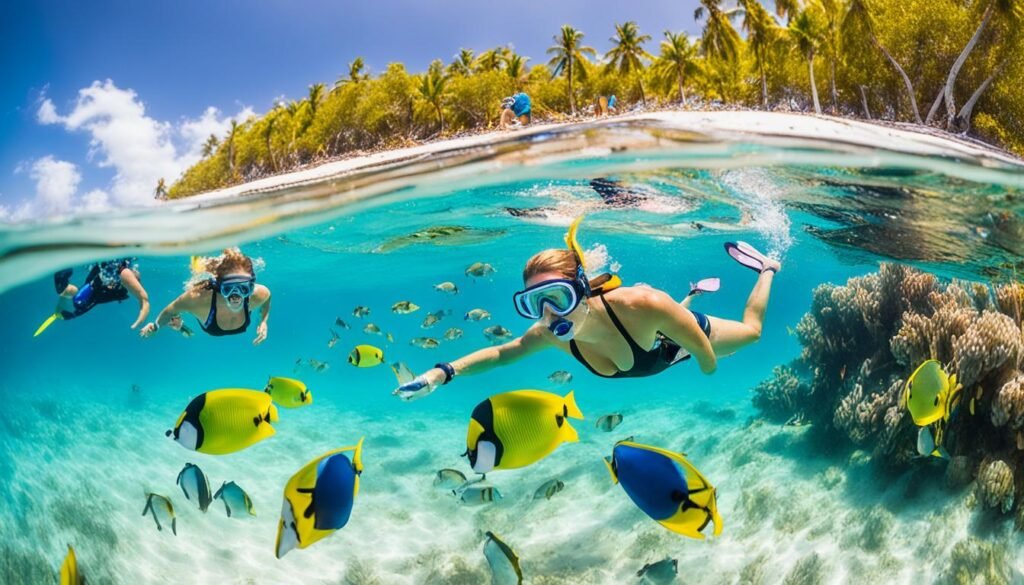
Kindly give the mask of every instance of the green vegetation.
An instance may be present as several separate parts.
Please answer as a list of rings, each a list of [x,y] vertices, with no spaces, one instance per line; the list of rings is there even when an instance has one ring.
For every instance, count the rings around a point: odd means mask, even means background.
[[[415,144],[419,141],[495,127],[500,117],[500,98],[522,90],[532,97],[534,118],[562,121],[590,111],[599,96],[617,95],[620,112],[641,104],[651,107],[733,107],[798,110],[925,124],[975,136],[1024,155],[1024,93],[1017,82],[1024,77],[1024,0],[781,0],[773,13],[757,0],[739,0],[736,8],[727,8],[723,0],[702,0],[693,17],[703,26],[700,38],[691,39],[681,32],[665,31],[657,57],[648,52],[653,39],[632,21],[616,25],[610,51],[602,56],[584,42],[584,32],[567,25],[553,36],[548,63],[529,65],[531,59],[503,46],[479,53],[463,48],[448,64],[436,59],[423,74],[410,73],[401,63],[393,63],[377,75],[370,74],[361,58],[355,58],[331,89],[320,83],[311,86],[305,99],[276,104],[265,114],[233,125],[226,136],[211,136],[203,148],[203,158],[167,189],[161,184],[154,195],[177,198],[274,174],[331,157]]]

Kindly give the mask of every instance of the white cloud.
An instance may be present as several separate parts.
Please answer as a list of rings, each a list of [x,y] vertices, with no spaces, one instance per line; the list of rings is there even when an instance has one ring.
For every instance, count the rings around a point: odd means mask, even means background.
[[[210,135],[214,135],[219,139],[223,139],[229,130],[232,120],[241,123],[257,114],[251,107],[245,106],[234,116],[222,118],[220,110],[214,107],[208,107],[198,119],[187,119],[179,126],[179,133],[185,142],[183,158],[189,161],[189,166],[200,159],[203,145]]]
[[[88,213],[99,213],[110,209],[109,195],[104,191],[99,189],[95,189],[88,192],[82,196],[82,200],[81,211]]]
[[[51,156],[47,156],[35,161],[30,170],[30,176],[36,183],[36,200],[42,207],[45,213],[52,214],[66,213],[71,209],[73,197],[81,180],[81,176],[74,164],[66,161],[56,160]]]
[[[41,103],[38,111],[37,112],[37,119],[39,123],[46,125],[59,123],[63,120],[57,113],[54,104],[50,99],[46,98]]]

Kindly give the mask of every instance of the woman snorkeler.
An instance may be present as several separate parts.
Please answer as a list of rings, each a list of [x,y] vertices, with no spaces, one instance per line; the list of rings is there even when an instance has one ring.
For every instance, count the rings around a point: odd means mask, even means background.
[[[645,286],[624,287],[617,276],[605,274],[589,281],[586,276],[582,249],[575,239],[581,217],[572,224],[566,238],[569,249],[548,249],[530,258],[523,273],[525,289],[512,295],[516,310],[521,316],[536,321],[522,336],[502,345],[482,349],[449,363],[443,363],[395,389],[394,394],[405,400],[414,400],[429,394],[458,375],[471,375],[509,364],[542,349],[555,347],[571,355],[597,376],[608,378],[641,377],[654,375],[681,361],[693,357],[704,374],[712,374],[717,368],[717,357],[731,354],[760,338],[773,277],[782,266],[743,242],[726,244],[726,249],[734,259],[760,274],[746,304],[742,321],[728,320],[692,311],[688,307],[691,296],[680,303],[664,292]]]
[[[141,337],[150,337],[165,325],[180,331],[183,326],[181,313],[191,314],[197,319],[203,331],[212,336],[224,336],[244,333],[251,323],[251,310],[260,309],[260,318],[253,344],[258,345],[266,339],[271,293],[267,287],[257,284],[252,260],[236,248],[224,250],[221,256],[207,259],[193,258],[193,274],[209,274],[213,278],[204,278],[191,284],[186,291],[161,311],[156,320],[146,325],[140,332]]]

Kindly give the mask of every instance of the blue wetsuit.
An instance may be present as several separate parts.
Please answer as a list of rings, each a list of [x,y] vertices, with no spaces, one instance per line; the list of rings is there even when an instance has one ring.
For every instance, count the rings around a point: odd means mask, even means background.
[[[135,269],[135,258],[123,258],[94,264],[90,268],[85,281],[76,295],[72,299],[74,311],[61,311],[61,315],[64,320],[69,320],[83,315],[99,304],[125,301],[129,296],[129,292],[122,284],[120,278],[121,271],[125,269]],[[60,294],[67,288],[72,274],[72,269],[66,269],[54,274],[54,283],[56,292]]]

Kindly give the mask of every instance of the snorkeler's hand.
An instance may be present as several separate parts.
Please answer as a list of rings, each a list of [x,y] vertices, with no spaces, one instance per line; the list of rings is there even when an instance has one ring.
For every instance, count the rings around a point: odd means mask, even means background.
[[[267,337],[268,329],[266,322],[261,322],[257,328],[257,334],[253,341],[253,345],[258,345],[262,343]]]
[[[184,325],[183,321],[179,315],[173,315],[168,321],[168,327],[176,331],[180,331]]]
[[[405,401],[411,401],[420,399],[430,394],[440,385],[440,381],[444,379],[444,372],[437,367],[400,386],[392,394]],[[441,378],[439,380],[435,374],[440,371]]]
[[[153,322],[150,322],[141,329],[139,333],[141,338],[147,338],[153,335],[158,329],[157,325]]]

